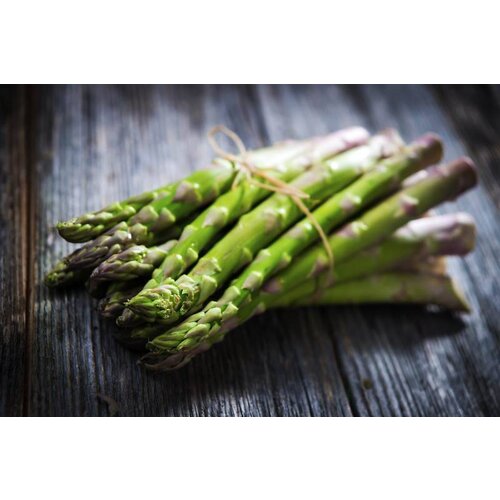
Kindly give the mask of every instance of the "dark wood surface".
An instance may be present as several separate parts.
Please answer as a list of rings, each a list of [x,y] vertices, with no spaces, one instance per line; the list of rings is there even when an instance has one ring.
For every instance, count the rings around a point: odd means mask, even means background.
[[[119,415],[244,416],[377,415],[500,415],[499,263],[500,147],[500,88],[494,87],[348,86],[297,86],[141,87],[73,86],[65,87],[0,87],[0,270],[2,339],[0,347],[0,415],[108,415],[116,410],[107,398],[117,402]],[[475,311],[469,316],[427,312],[417,307],[355,307],[303,309],[266,313],[229,335],[224,342],[180,371],[165,375],[147,373],[136,365],[136,356],[113,341],[111,325],[99,319],[94,304],[82,290],[50,291],[41,284],[45,271],[71,247],[54,233],[54,222],[180,177],[206,163],[212,156],[205,136],[209,127],[220,122],[237,131],[250,148],[287,138],[300,138],[359,123],[372,130],[395,125],[408,141],[429,129],[444,136],[447,160],[466,153],[478,162],[481,186],[441,210],[466,210],[476,217],[479,228],[478,247],[472,256],[450,262],[451,273],[459,280]]]

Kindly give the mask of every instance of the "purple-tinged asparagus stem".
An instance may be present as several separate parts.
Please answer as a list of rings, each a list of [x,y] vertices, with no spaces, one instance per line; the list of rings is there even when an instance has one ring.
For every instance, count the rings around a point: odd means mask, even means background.
[[[144,284],[144,280],[140,279],[138,280],[117,282],[113,282],[108,288],[105,297],[99,301],[98,309],[100,314],[106,318],[113,319],[121,314],[125,306],[126,301],[138,293]]]
[[[143,245],[134,245],[117,254],[113,255],[96,267],[92,273],[90,279],[98,281],[127,281],[150,275],[161,263],[170,250],[177,244],[177,240],[170,240],[162,245],[153,247],[147,247]]]
[[[147,245],[155,244],[177,238],[182,233],[182,227],[177,225],[172,226],[163,233],[147,235],[138,231],[136,232],[137,227],[129,228],[126,222],[121,222],[111,230],[103,234],[91,242],[76,250],[66,257],[59,261],[56,265],[45,277],[45,284],[50,287],[57,287],[72,283],[81,282],[85,280],[91,273],[94,268],[106,259],[139,241]],[[80,264],[76,268],[73,264],[76,259]]]

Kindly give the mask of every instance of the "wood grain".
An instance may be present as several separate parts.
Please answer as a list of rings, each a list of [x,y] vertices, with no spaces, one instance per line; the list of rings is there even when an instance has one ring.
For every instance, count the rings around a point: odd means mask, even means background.
[[[499,119],[500,94],[497,88],[396,86],[149,86],[53,86],[30,88],[9,88],[0,95],[1,240],[9,242],[0,255],[2,283],[0,314],[4,327],[0,356],[0,415],[108,415],[118,410],[118,415],[275,416],[378,415],[500,415],[498,304],[499,289],[498,172],[500,126]],[[254,319],[227,337],[224,342],[177,373],[162,375],[147,373],[135,364],[137,357],[112,339],[113,325],[99,319],[92,301],[83,290],[50,291],[41,284],[45,271],[72,247],[55,235],[54,222],[183,176],[206,163],[212,157],[205,132],[217,122],[236,130],[250,148],[287,138],[303,137],[358,124],[374,129],[397,126],[407,141],[430,129],[444,136],[448,159],[467,153],[477,161],[482,182],[478,189],[442,209],[446,211],[461,209],[476,215],[480,229],[477,251],[463,260],[449,264],[475,309],[471,316],[462,318],[410,307],[374,307],[312,308],[270,313]]]
[[[0,416],[15,416],[22,415],[25,396],[24,387],[26,347],[29,335],[26,319],[30,307],[28,282],[29,272],[27,267],[29,246],[28,232],[29,190],[27,181],[26,134],[26,107],[24,89],[8,86],[0,87],[0,240],[2,244],[0,251],[0,320],[2,327],[0,350]]]

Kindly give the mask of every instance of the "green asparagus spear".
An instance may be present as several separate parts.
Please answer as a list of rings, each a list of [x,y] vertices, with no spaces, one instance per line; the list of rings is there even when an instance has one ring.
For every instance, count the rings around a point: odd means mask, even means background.
[[[455,282],[448,276],[440,276],[433,274],[395,272],[368,276],[344,282],[327,288],[317,289],[313,280],[306,281],[300,296],[291,297],[286,294],[273,304],[273,307],[280,307],[334,304],[403,303],[437,305],[450,310],[465,312],[470,311],[470,306]]]
[[[257,309],[250,306],[245,306],[238,311],[237,324],[241,325],[255,315],[260,314],[269,309],[298,306],[385,303],[398,303],[436,305],[453,311],[470,312],[470,307],[462,292],[454,280],[447,275],[422,272],[393,271],[367,275],[325,287],[323,283],[319,283],[317,278],[310,278],[289,292],[282,294],[279,298],[269,302],[265,308],[265,297]],[[138,337],[134,345],[138,345]]]
[[[163,277],[161,284],[153,288],[148,288],[129,301],[128,306],[132,311],[150,322],[158,321],[167,324],[177,320],[189,312],[202,306],[206,299],[235,271],[253,260],[255,252],[271,241],[300,217],[302,213],[292,197],[278,192],[250,212],[240,218],[238,224],[203,257],[188,275],[183,275],[176,281],[169,277]],[[380,153],[358,148],[318,164],[290,184],[306,193],[310,196],[304,202],[311,209],[332,194],[340,191],[362,175],[364,171],[372,167],[380,157]],[[176,270],[169,266],[167,276]]]
[[[140,276],[150,276],[153,269],[163,262],[162,266],[155,271],[148,288],[160,285],[165,277],[176,279],[197,261],[199,254],[210,245],[220,232],[224,228],[265,198],[271,195],[270,191],[251,183],[242,182],[238,187],[221,196],[192,222],[185,227],[177,246],[168,252],[136,246],[133,251],[128,250],[112,257],[98,266],[92,274],[92,280],[120,280],[133,279]],[[273,171],[273,177],[288,182],[304,172],[308,168],[317,162],[335,155],[358,144],[365,137],[363,129],[348,129],[340,132],[308,141],[303,150],[285,162],[282,167]],[[390,154],[401,146],[401,140],[393,130],[389,130],[371,139],[368,144],[359,148],[358,152],[368,155],[377,156]]]
[[[64,222],[60,222],[57,226],[60,235],[71,242],[84,242],[92,239],[112,228],[119,222],[130,219],[129,225],[139,224],[144,226],[148,229],[156,232],[164,230],[191,213],[199,207],[204,205],[229,188],[235,176],[235,170],[229,162],[223,161],[213,162],[210,167],[193,173],[185,179],[148,193],[112,205],[100,211],[92,213]]]
[[[45,277],[44,283],[51,288],[74,285],[85,282],[90,274],[90,270],[86,269],[76,270],[69,270],[63,260],[59,261]]]
[[[335,258],[336,265],[383,239],[400,227],[442,202],[455,197],[475,185],[477,179],[475,170],[471,160],[463,158],[447,165],[431,168],[414,183],[410,183],[407,187],[368,211],[356,220],[348,224],[328,239]],[[150,341],[148,346],[162,366],[171,369],[183,365],[198,353],[206,350],[214,343],[222,340],[226,332],[239,323],[238,314],[238,307],[225,307],[223,311],[214,304],[207,311],[195,314],[180,324]],[[329,263],[325,249],[319,243],[303,254],[290,266],[270,281],[265,290],[279,299],[279,295],[328,269]],[[262,301],[262,292],[243,307],[258,311]],[[273,306],[272,299],[266,302]]]
[[[57,223],[57,229],[61,237],[72,243],[83,243],[95,238],[122,221],[129,219],[145,206],[156,200],[171,201],[180,182],[165,185],[158,189],[143,193],[109,205],[100,210],[94,212],[90,212],[68,220]]]
[[[225,179],[228,174],[233,177],[235,173],[228,162],[217,158],[210,167],[195,172],[183,180],[172,183],[155,190],[143,193],[112,204],[98,211],[92,212],[57,224],[57,228],[61,236],[70,242],[79,243],[88,241],[95,238],[113,227],[118,223],[129,219],[150,204],[155,203],[155,208],[166,220],[172,220],[179,217],[179,203],[187,202],[189,204],[204,197],[200,189],[202,185],[209,187],[214,183],[219,184],[220,190],[227,186]],[[280,144],[250,152],[249,157],[251,161],[261,166],[267,166],[275,161],[281,162],[284,155],[294,155],[303,150],[309,144],[310,140],[288,141]],[[366,135],[364,130],[359,133]]]

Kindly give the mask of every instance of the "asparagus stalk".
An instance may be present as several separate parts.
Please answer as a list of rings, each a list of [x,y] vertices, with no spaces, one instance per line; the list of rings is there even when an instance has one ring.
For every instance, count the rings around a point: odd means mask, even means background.
[[[70,242],[75,243],[83,243],[95,238],[114,226],[118,223],[126,220],[133,216],[145,206],[156,200],[171,201],[180,182],[165,185],[158,189],[143,193],[139,195],[130,197],[119,202],[112,203],[100,210],[84,214],[65,221],[58,222],[56,226],[61,237]]]
[[[273,307],[338,304],[398,303],[404,303],[436,305],[453,311],[470,312],[470,306],[455,282],[448,276],[441,276],[433,274],[395,272],[372,275],[321,289],[316,288],[315,280],[307,280],[302,288],[300,295],[284,294],[280,299],[273,303]]]
[[[475,170],[471,160],[463,158],[446,165],[427,169],[425,176],[419,176],[419,182],[410,183],[407,187],[368,211],[359,218],[343,227],[329,238],[329,243],[335,257],[336,265],[383,239],[400,227],[442,202],[455,197],[475,185],[477,180]],[[222,340],[227,332],[239,323],[238,314],[239,308],[231,305],[223,308],[218,308],[214,302],[210,308],[189,318],[179,325],[154,338],[147,346],[163,367],[173,368],[184,365],[195,355],[208,349],[214,343]],[[316,245],[302,255],[290,266],[273,279],[266,287],[266,291],[278,299],[280,294],[323,272],[328,269],[329,263],[325,249],[320,245]],[[262,292],[252,299],[246,309],[257,311],[263,301]],[[272,306],[274,302],[272,298],[265,301]]]
[[[90,270],[86,269],[78,270],[69,270],[64,260],[59,261],[45,277],[44,283],[51,288],[74,285],[84,282],[90,276]]]
[[[185,227],[178,244],[171,252],[166,252],[135,246],[133,253],[127,250],[110,258],[94,270],[91,280],[120,280],[133,279],[140,276],[150,276],[153,269],[163,262],[160,268],[156,270],[148,288],[160,285],[165,277],[176,279],[198,260],[199,254],[210,245],[222,230],[265,198],[271,195],[271,191],[252,183],[243,182],[236,188],[221,196],[192,222]],[[364,132],[357,129],[349,129],[309,141],[304,149],[272,173],[275,178],[288,182],[300,175],[309,167],[319,161],[324,160],[356,145],[365,137]],[[394,130],[389,130],[371,139],[367,145],[359,147],[355,151],[369,158],[390,154],[401,146],[401,141]]]
[[[183,275],[175,281],[170,275],[177,272],[179,258],[175,257],[174,261],[156,275],[161,279],[160,283],[152,281],[145,290],[129,301],[128,308],[149,322],[172,323],[189,312],[202,306],[205,301],[235,271],[253,260],[254,253],[271,241],[300,217],[302,213],[293,198],[287,194],[276,193],[252,211],[241,217],[236,227],[214,246],[198,263],[188,275]],[[374,165],[381,155],[378,140],[375,147],[354,149],[325,162],[320,163],[290,184],[310,195],[304,202],[308,208],[314,207],[330,195],[342,190]]]
[[[159,259],[165,256],[177,243],[176,239],[168,241],[162,245],[153,247],[147,247],[140,245],[133,246],[126,249],[118,254],[114,254],[105,261],[100,266],[106,263],[111,268],[115,269],[114,273],[116,277],[114,281],[130,281],[128,280],[138,281],[140,275],[134,279],[130,272],[127,272],[127,267],[131,266],[136,268],[135,264],[140,260],[140,266],[144,269],[148,269],[150,273],[157,267]],[[110,281],[95,279],[94,274],[96,267],[90,276],[86,284],[87,289],[92,297],[101,298],[106,295]],[[120,280],[120,276],[126,278]],[[141,287],[136,293],[137,293],[143,288]],[[144,284],[144,280],[140,280]]]
[[[319,278],[312,278],[305,281],[299,286],[269,302],[269,308],[281,308],[293,306],[340,304],[400,303],[435,305],[454,311],[469,312],[470,307],[462,292],[454,280],[449,276],[442,273],[402,271],[391,271],[363,276],[325,287]],[[242,307],[238,314],[239,325],[257,314],[263,313],[267,308],[260,307],[256,310],[249,307]]]
[[[112,204],[100,210],[88,213],[57,224],[58,233],[68,241],[76,243],[86,242],[97,237],[117,224],[130,218],[152,203],[156,204],[156,210],[172,212],[172,217],[167,213],[167,219],[178,218],[179,203],[195,201],[203,196],[200,191],[200,186],[210,186],[214,183],[219,184],[220,191],[227,186],[225,179],[228,174],[233,178],[236,173],[229,162],[217,158],[210,167],[195,172],[183,180],[172,183],[155,190],[143,193]],[[284,156],[297,154],[309,145],[310,140],[290,141],[253,151],[249,153],[250,159],[258,165],[263,166],[271,160],[280,163]],[[358,129],[361,137],[367,135],[365,131]]]
[[[71,242],[86,242],[96,237],[115,226],[119,222],[132,218],[131,226],[136,223],[147,224],[159,230],[164,230],[181,218],[229,188],[235,176],[235,170],[229,162],[219,161],[214,163],[208,168],[195,172],[183,180],[165,186],[157,190],[145,193],[113,204],[99,211],[86,214],[57,224],[57,228],[61,236]]]

